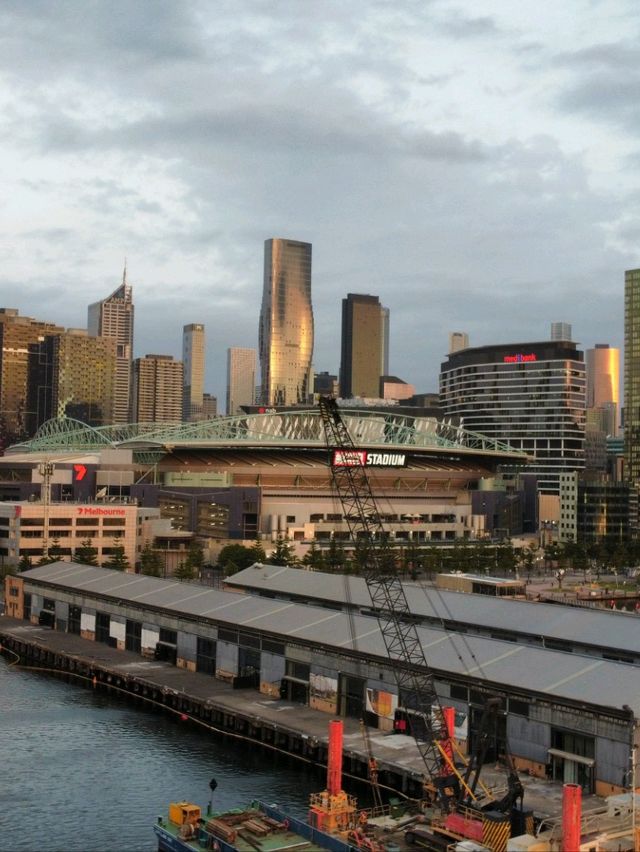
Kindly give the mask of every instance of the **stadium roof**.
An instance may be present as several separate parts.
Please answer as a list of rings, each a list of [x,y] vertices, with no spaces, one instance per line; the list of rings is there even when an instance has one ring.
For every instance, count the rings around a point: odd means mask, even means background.
[[[208,587],[64,562],[35,567],[19,575],[26,581],[42,582],[61,590],[67,589],[111,599],[115,605],[167,610],[171,615],[182,615],[200,620],[208,619],[234,627],[267,632],[281,639],[336,649],[350,649],[371,657],[388,658],[377,621],[374,617],[347,613],[314,606],[213,589]],[[441,629],[419,626],[417,630],[427,659],[436,676],[455,675],[488,681],[506,690],[514,690],[618,711],[623,716],[623,705],[628,705],[637,717],[640,713],[640,695],[631,666],[585,655],[567,653],[473,635],[461,636]]]
[[[94,427],[69,418],[52,419],[43,424],[33,438],[9,449],[7,453],[47,451],[91,451],[108,448],[126,448],[138,450],[173,450],[177,448],[255,447],[292,448],[325,448],[325,441],[319,410],[306,410],[223,417],[192,423],[143,423]],[[342,414],[350,434],[359,447],[417,453],[436,450],[459,454],[483,454],[506,457],[513,463],[526,462],[526,455],[515,451],[504,443],[433,418],[408,416],[389,409],[383,411],[343,409]]]

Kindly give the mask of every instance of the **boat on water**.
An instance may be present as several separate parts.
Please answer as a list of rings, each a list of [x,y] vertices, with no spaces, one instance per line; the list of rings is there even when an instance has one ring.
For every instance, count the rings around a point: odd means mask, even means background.
[[[355,852],[354,847],[339,837],[330,835],[304,821],[289,815],[276,806],[254,801],[245,808],[231,810],[221,813],[212,813],[210,806],[203,817],[199,806],[184,802],[170,804],[168,817],[159,817],[154,829],[158,840],[158,852],[279,852],[283,850],[304,850],[308,852]]]

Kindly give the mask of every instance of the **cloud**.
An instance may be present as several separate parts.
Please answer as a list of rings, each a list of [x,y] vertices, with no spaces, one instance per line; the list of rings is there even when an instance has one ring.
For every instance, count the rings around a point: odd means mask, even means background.
[[[208,388],[223,398],[226,347],[257,345],[264,238],[286,235],[314,243],[312,295],[316,320],[315,368],[338,370],[341,298],[348,292],[372,292],[391,308],[391,370],[423,390],[435,389],[449,329],[469,329],[474,344],[546,337],[550,320],[570,320],[583,342],[620,339],[622,268],[634,260],[635,215],[620,219],[620,209],[636,211],[637,200],[617,189],[594,185],[583,116],[600,119],[608,108],[628,122],[634,109],[626,89],[603,105],[608,80],[635,79],[633,43],[617,56],[618,39],[565,51],[567,31],[551,46],[545,27],[524,30],[511,4],[495,0],[476,17],[446,3],[334,2],[313,3],[221,1],[215,4],[132,1],[24,3],[14,1],[0,6],[0,102],[5,120],[0,142],[6,174],[0,302],[71,327],[85,323],[87,305],[115,289],[127,255],[136,308],[136,354],[158,350],[159,340],[169,354],[180,355],[182,325],[204,321],[208,339]],[[513,61],[526,48],[539,64],[531,70]],[[553,55],[541,81],[541,57]],[[601,90],[584,88],[599,79]]]

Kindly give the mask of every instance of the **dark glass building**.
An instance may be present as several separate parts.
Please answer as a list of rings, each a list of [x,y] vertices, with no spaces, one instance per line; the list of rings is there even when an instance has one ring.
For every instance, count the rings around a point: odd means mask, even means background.
[[[445,417],[458,418],[463,428],[506,442],[514,449],[526,452],[532,458],[526,472],[537,473],[539,492],[558,495],[560,472],[584,468],[586,378],[583,353],[570,341],[545,341],[530,343],[518,343],[470,348],[451,353],[441,366],[440,381],[440,403]]]
[[[384,326],[383,309],[377,296],[358,294],[348,294],[342,302],[342,321],[340,383],[340,393],[343,398],[361,397],[376,398],[380,396],[380,384],[381,370],[384,360],[384,345],[383,334]]]
[[[624,441],[625,479],[637,487],[640,483],[640,268],[625,271],[625,336],[624,359]]]

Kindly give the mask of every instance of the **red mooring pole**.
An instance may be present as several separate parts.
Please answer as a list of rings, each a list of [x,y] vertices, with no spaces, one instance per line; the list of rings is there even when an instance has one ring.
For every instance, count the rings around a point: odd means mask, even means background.
[[[446,740],[441,744],[445,753],[450,761],[450,765],[443,766],[443,771],[447,776],[451,771],[451,765],[453,765],[453,742],[455,727],[455,708],[451,707],[443,707],[443,714],[446,731]]]
[[[580,847],[581,835],[581,787],[576,784],[564,784],[563,789],[562,828],[562,848],[565,850],[574,850],[578,852]]]
[[[332,720],[329,724],[328,758],[327,775],[327,790],[330,795],[337,795],[341,790],[342,757],[343,749],[343,722],[340,720]]]

